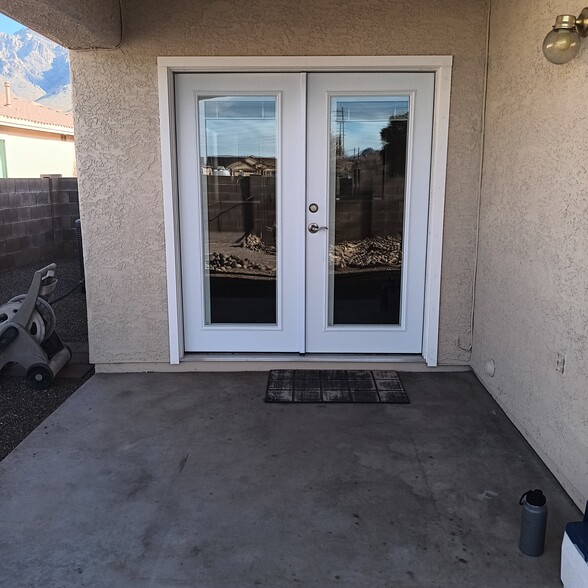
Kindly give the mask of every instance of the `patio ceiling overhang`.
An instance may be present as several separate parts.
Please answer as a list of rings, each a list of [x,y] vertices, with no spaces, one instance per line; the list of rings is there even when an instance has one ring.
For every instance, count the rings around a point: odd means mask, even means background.
[[[20,22],[24,25],[66,47],[70,49],[90,49],[97,48],[114,49],[122,44],[121,0],[0,0],[0,12]]]

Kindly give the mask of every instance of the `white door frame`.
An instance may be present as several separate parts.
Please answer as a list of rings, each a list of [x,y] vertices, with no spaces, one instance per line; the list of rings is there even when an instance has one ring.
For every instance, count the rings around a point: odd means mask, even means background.
[[[180,73],[174,82],[175,93],[178,176],[184,317],[184,340],[186,353],[255,353],[272,351],[290,353],[305,352],[300,346],[299,332],[304,329],[300,320],[304,300],[296,293],[303,278],[303,244],[298,244],[300,229],[305,223],[305,212],[300,203],[305,196],[305,173],[300,173],[305,155],[305,136],[299,120],[305,115],[300,109],[304,88],[300,73],[205,73]],[[273,280],[275,317],[273,324],[258,322],[233,323],[213,322],[211,314],[214,274],[207,270],[205,260],[210,252],[208,212],[207,202],[213,190],[202,185],[200,165],[193,164],[207,155],[207,149],[201,99],[220,96],[244,99],[250,97],[272,99],[275,109],[273,123],[276,175],[274,179],[275,197],[273,208],[277,225],[275,261],[277,270]],[[248,152],[241,153],[236,149],[237,156],[246,157]]]
[[[173,76],[175,72],[281,72],[346,71],[431,72],[435,73],[435,96],[434,103],[428,231],[422,356],[430,367],[437,366],[443,228],[452,63],[452,56],[336,56],[254,57],[158,57],[158,76],[163,193],[169,328],[170,364],[179,364],[184,354],[178,203]]]

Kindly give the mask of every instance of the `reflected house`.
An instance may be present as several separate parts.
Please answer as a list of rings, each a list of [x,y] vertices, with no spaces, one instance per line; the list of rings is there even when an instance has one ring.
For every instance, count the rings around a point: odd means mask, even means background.
[[[276,173],[276,162],[275,158],[266,158],[250,156],[244,158],[226,157],[219,157],[209,158],[206,164],[201,166],[201,173],[205,176],[220,176],[245,177],[254,176],[275,177]]]
[[[269,177],[274,177],[276,173],[276,169],[275,158],[263,158],[250,156],[227,166],[232,176],[246,176],[259,175]]]

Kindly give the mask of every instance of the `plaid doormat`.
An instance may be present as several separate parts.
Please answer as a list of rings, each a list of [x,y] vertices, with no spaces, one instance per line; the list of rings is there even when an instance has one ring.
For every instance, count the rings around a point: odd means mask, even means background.
[[[321,403],[326,402],[353,403],[385,403],[406,404],[410,402],[396,371],[340,370],[272,370],[269,374],[265,402],[278,403]]]

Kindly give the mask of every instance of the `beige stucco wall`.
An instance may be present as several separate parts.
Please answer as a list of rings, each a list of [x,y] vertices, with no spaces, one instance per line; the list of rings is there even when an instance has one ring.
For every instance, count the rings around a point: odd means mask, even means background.
[[[73,136],[68,136],[57,134],[0,126],[0,140],[5,141],[5,145],[7,169],[7,177],[14,178],[33,178],[51,174],[60,174],[67,177],[76,176],[76,165],[74,141]]]
[[[173,1],[128,1],[124,3],[125,43],[120,51],[71,53],[73,78],[81,208],[87,263],[91,360],[99,364],[118,362],[164,362],[168,360],[168,334],[156,63],[157,55],[332,55],[449,54],[455,56],[451,112],[441,304],[440,361],[444,363],[466,363],[469,355],[456,349],[458,336],[468,345],[477,204],[487,15],[487,3],[483,0],[367,0],[361,4],[342,0],[253,0],[245,4],[232,0],[203,2]]]
[[[583,507],[588,496],[588,348],[588,153],[586,105],[588,101],[588,50],[568,65],[554,66],[542,58],[541,43],[557,15],[582,8],[563,2],[536,3],[529,0],[493,0],[492,8],[487,117],[473,362],[476,373],[554,472],[578,505]],[[566,363],[563,375],[556,372],[556,352],[565,352]],[[484,371],[484,363],[491,358],[496,361],[496,374],[492,379]],[[533,486],[533,480],[521,480],[522,486]]]

